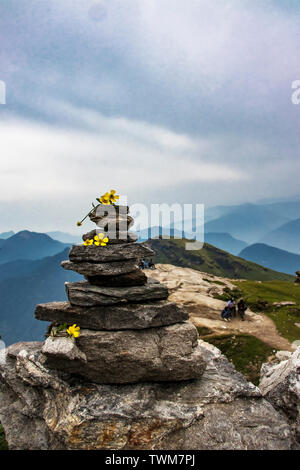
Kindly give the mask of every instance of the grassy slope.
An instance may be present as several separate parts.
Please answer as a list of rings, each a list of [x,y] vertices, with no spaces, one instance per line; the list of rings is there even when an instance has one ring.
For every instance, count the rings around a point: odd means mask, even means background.
[[[296,340],[300,340],[300,329],[294,323],[300,323],[300,285],[293,283],[281,281],[270,281],[261,283],[252,281],[236,281],[235,284],[241,292],[247,303],[253,311],[261,311],[270,317],[274,322],[280,334],[292,342]],[[279,307],[272,306],[273,302],[280,302],[283,301],[291,301],[296,303],[296,306],[286,307]]]
[[[218,276],[236,279],[263,280],[284,280],[288,281],[293,279],[292,276],[274,271],[230,254],[209,244],[205,244],[201,250],[189,251],[185,250],[185,243],[188,241],[183,239],[179,240],[174,239],[166,240],[158,239],[148,240],[148,244],[153,248],[156,253],[154,260],[158,263],[172,264],[176,266],[186,267],[209,273]]]

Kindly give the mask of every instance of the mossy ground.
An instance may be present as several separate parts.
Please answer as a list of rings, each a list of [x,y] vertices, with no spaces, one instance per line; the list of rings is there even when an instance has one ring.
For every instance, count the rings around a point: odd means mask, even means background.
[[[268,358],[274,355],[275,350],[268,345],[251,335],[239,334],[235,335],[219,335],[202,337],[205,341],[214,345],[233,363],[237,371],[241,372],[246,378],[248,380],[257,385],[259,382],[260,370],[263,363],[268,361]]]
[[[251,310],[258,312],[262,312],[271,318],[274,322],[279,333],[291,342],[296,340],[300,340],[300,328],[295,325],[300,323],[300,285],[291,282],[281,281],[267,281],[263,282],[249,281],[235,281],[235,284]],[[280,307],[273,306],[273,302],[281,302],[286,301],[295,302],[296,306]]]
[[[4,431],[2,426],[0,424],[0,450],[8,450],[7,441],[6,443]]]

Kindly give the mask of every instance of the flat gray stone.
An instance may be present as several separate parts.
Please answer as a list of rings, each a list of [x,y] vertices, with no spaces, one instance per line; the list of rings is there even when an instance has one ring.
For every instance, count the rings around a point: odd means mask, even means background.
[[[96,217],[98,216],[93,217],[93,220],[91,219],[100,229],[107,230],[127,231],[134,223],[134,219],[130,216],[119,215],[115,216],[109,215],[108,216],[102,217]]]
[[[79,262],[65,261],[61,262],[61,266],[65,269],[74,271],[85,276],[106,276],[126,274],[134,271],[138,268],[136,260],[118,261],[103,263]]]
[[[113,244],[133,243],[137,241],[138,240],[138,236],[136,233],[127,231],[119,232],[121,231],[115,232],[117,231],[109,232],[104,231],[105,236],[109,237],[109,246]],[[100,229],[95,229],[83,235],[82,238],[84,241],[88,239],[91,239],[95,237],[95,235],[99,234],[101,231]]]
[[[62,359],[58,359],[57,353],[54,355],[48,352],[45,354],[47,358],[46,365],[51,368],[78,375],[90,381],[97,383],[114,383],[118,384],[155,381],[161,382],[168,381],[179,381],[199,378],[204,373],[205,363],[202,358],[202,353],[197,341],[198,335],[196,328],[189,321],[171,326],[141,330],[103,331],[81,330],[80,335],[76,340],[76,344],[81,352],[85,354],[87,361],[84,365],[79,362]]]
[[[134,303],[141,303],[145,301],[158,300],[165,300],[168,296],[168,290],[166,286],[148,277],[148,281],[144,286],[126,287],[103,287],[92,285],[85,281],[72,283],[66,283],[66,290],[68,298],[71,304],[85,307],[101,305],[111,305],[125,302]]]
[[[106,276],[86,276],[86,280],[93,285],[111,287],[121,287],[136,286],[143,285],[147,283],[147,277],[141,269],[138,269],[132,272],[120,275]]]
[[[142,329],[170,325],[188,320],[188,314],[180,307],[175,303],[167,301],[159,301],[143,304],[122,304],[114,306],[101,306],[85,308],[70,305],[68,302],[56,302],[37,305],[35,312],[35,318],[44,321],[55,322],[58,324],[72,324],[76,323],[79,327],[95,330],[109,330]]]
[[[95,208],[89,215],[90,221],[94,222],[96,218],[97,220],[107,216],[111,217],[124,216],[126,217],[129,212],[129,206],[119,205],[106,205],[100,204],[95,207]]]
[[[72,246],[69,254],[69,258],[73,263],[86,261],[96,263],[102,263],[114,261],[126,261],[132,259],[137,260],[135,259],[148,258],[154,256],[154,251],[146,245],[142,243],[133,244],[131,243],[116,245],[107,245],[104,247],[92,245],[93,246],[76,245]]]

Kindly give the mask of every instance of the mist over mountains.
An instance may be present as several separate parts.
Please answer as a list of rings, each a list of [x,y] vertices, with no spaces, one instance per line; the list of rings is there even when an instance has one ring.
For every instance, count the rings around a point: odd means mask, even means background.
[[[205,226],[205,247],[198,252],[187,252],[184,248],[184,240],[175,240],[184,236],[189,239],[193,238],[191,234],[185,234],[177,225],[171,229],[167,227],[153,227],[139,232],[139,241],[146,241],[151,234],[154,239],[150,243],[157,252],[155,262],[169,263],[185,267],[190,267],[226,277],[231,277],[261,280],[272,279],[293,280],[289,275],[300,269],[300,242],[299,238],[300,228],[300,200],[298,201],[278,201],[273,204],[249,204],[238,206],[218,206],[207,211],[209,220]],[[68,258],[68,250],[73,243],[81,243],[81,237],[58,231],[40,233],[24,230],[17,233],[6,231],[0,235],[0,333],[7,344],[22,340],[41,340],[45,332],[45,326],[34,319],[33,314],[36,304],[45,302],[66,300],[64,282],[79,281],[82,277],[73,272],[62,269],[59,263]],[[171,234],[176,239],[160,240],[159,236]]]

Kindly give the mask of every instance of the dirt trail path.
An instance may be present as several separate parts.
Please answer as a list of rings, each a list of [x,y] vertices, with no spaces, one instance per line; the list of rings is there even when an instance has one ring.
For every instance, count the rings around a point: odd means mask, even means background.
[[[213,296],[217,293],[221,294],[225,286],[231,288],[235,287],[228,279],[217,277],[188,268],[182,268],[171,265],[157,265],[157,270],[145,270],[146,274],[166,284],[169,288],[171,300],[183,305],[190,314],[190,320],[197,326],[209,328],[213,334],[232,334],[243,333],[252,335],[276,349],[293,351],[291,343],[279,334],[274,323],[270,318],[263,314],[257,314],[247,310],[244,323],[239,318],[234,319],[230,322],[224,322],[220,317],[220,313],[224,307],[224,301],[217,300]]]

